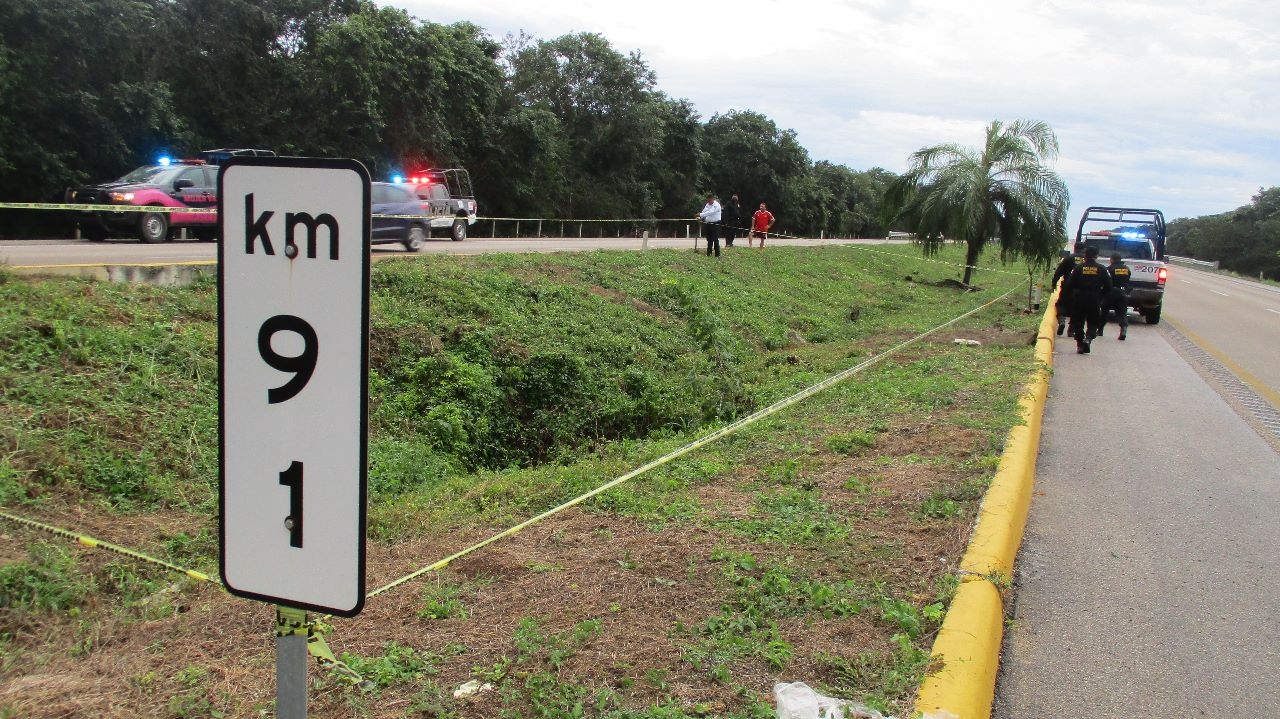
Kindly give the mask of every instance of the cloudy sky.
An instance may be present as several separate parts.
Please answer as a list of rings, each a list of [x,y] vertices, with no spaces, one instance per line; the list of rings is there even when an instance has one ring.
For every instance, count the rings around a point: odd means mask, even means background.
[[[1067,0],[746,0],[735,2],[611,2],[596,0],[484,0],[478,3],[426,0],[377,0],[433,22],[472,21],[496,39],[522,31],[543,40],[574,32],[599,32],[620,52],[638,51],[657,74],[659,88],[671,97],[690,99],[705,119],[732,110],[754,110],[795,131],[814,161],[826,160],[861,170],[876,166],[902,173],[912,151],[948,141],[977,148],[990,120],[1035,119],[1050,123],[1062,146],[1056,166],[1072,193],[1071,233],[1085,206],[1156,207],[1170,219],[1223,212],[1247,204],[1260,187],[1280,186],[1280,6],[1272,0],[1173,0],[1147,2]]]

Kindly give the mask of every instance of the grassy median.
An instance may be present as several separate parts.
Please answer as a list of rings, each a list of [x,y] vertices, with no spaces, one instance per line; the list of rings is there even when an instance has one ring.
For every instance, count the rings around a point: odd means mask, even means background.
[[[905,347],[837,386],[369,601],[359,618],[332,621],[328,642],[363,682],[313,667],[311,705],[315,716],[410,717],[768,717],[773,682],[796,681],[897,714],[907,712],[956,582],[953,572],[1033,363],[1031,341],[1039,317],[1025,311],[1025,288],[954,326]],[[957,288],[959,251],[928,262],[903,245],[728,250],[719,260],[688,251],[415,257],[375,263],[372,280],[369,589],[383,585],[527,519],[968,311],[1023,283],[1022,268],[977,272],[978,291]],[[216,289],[211,282],[171,289],[0,274],[0,507],[217,576],[217,405]],[[270,716],[274,689],[271,609],[172,572],[9,522],[0,524],[0,716]],[[487,687],[459,699],[453,691],[472,679]]]

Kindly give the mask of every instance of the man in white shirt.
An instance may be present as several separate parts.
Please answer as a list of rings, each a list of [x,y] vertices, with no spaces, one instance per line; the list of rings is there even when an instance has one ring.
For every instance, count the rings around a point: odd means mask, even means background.
[[[719,257],[721,253],[719,237],[719,226],[722,216],[722,208],[713,194],[708,194],[705,206],[698,215],[698,219],[704,224],[707,243],[707,255],[711,257],[714,248],[714,256]]]

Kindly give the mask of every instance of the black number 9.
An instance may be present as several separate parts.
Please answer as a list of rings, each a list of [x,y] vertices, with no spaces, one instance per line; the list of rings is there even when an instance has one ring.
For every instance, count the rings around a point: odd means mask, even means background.
[[[258,336],[258,345],[260,354],[266,363],[274,369],[296,375],[282,386],[268,389],[268,404],[284,402],[294,397],[306,386],[314,371],[318,356],[318,338],[312,326],[300,318],[292,315],[276,315],[265,321],[261,327]],[[301,354],[291,357],[282,356],[274,351],[271,346],[271,340],[275,334],[282,331],[294,332],[303,338],[304,344]]]

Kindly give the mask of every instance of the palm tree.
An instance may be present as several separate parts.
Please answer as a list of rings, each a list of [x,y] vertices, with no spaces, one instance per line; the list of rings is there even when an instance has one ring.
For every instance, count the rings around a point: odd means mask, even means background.
[[[966,243],[967,249],[963,283],[968,286],[977,260],[988,241],[998,239],[1002,261],[1024,258],[1035,265],[1050,259],[1063,247],[1069,193],[1064,181],[1044,164],[1057,158],[1058,142],[1050,127],[1044,122],[1019,120],[1007,125],[996,119],[987,128],[985,145],[981,152],[951,143],[924,148],[912,154],[908,171],[892,183],[886,192],[884,211],[892,227],[904,225],[914,233],[926,256],[937,253],[947,239]]]

